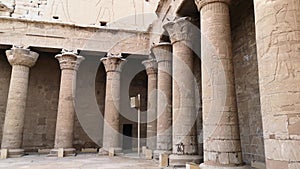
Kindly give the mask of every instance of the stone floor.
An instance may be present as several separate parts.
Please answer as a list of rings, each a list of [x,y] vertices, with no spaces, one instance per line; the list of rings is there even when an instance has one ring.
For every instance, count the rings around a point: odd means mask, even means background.
[[[151,160],[140,159],[135,156],[115,157],[99,156],[96,154],[80,154],[75,157],[58,158],[54,157],[48,157],[45,155],[28,155],[21,158],[13,158],[2,160],[0,160],[0,169],[159,169],[158,165],[155,161]]]

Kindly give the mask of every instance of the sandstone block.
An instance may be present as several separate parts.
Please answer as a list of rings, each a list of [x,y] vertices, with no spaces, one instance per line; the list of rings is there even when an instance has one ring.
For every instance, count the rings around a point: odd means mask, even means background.
[[[8,156],[8,150],[6,149],[1,149],[1,159],[6,159]]]

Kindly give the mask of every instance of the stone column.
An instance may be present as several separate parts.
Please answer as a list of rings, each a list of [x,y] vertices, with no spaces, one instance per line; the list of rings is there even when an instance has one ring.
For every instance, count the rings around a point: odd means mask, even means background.
[[[243,168],[246,166],[240,166],[243,164],[239,133],[238,119],[234,78],[232,55],[231,33],[230,26],[229,6],[230,0],[195,0],[201,15],[201,49],[202,71],[202,87],[203,109],[204,162],[200,167],[205,168],[222,169],[227,167],[230,168]]]
[[[121,70],[123,66],[126,62],[127,61],[121,57],[123,56],[119,55],[110,54],[106,57],[101,59],[105,67],[107,74],[105,103],[104,122],[103,143],[102,152],[108,152],[110,148],[113,148],[116,153],[120,153],[122,149],[120,145],[119,117],[120,109],[120,80]]]
[[[147,148],[154,150],[156,149],[156,144],[157,124],[157,119],[156,121],[157,115],[157,63],[155,59],[152,59],[144,61],[141,63],[146,67],[146,71],[148,76],[148,89],[147,96],[148,94],[147,114]]]
[[[8,157],[19,157],[24,154],[24,150],[21,148],[23,140],[23,133],[25,112],[27,93],[29,78],[29,71],[30,67],[34,66],[37,60],[39,55],[37,53],[33,52],[28,49],[18,48],[12,48],[11,50],[5,51],[9,62],[12,66],[11,78],[6,110],[3,132],[3,136],[2,140],[1,149],[8,149]]]
[[[155,158],[159,158],[159,153],[166,153],[170,154],[172,150],[172,75],[172,45],[169,43],[160,43],[154,46],[151,49],[158,63],[158,89],[157,106],[158,104],[157,111],[157,145],[156,150],[154,153]]]
[[[75,154],[75,150],[73,147],[74,120],[75,115],[74,102],[76,84],[76,77],[78,68],[80,64],[84,59],[83,57],[73,53],[74,52],[63,52],[62,54],[58,54],[55,58],[58,59],[60,65],[61,71],[61,76],[60,89],[58,109],[56,125],[55,142],[54,148],[51,152],[51,155],[57,155],[59,149],[63,148],[64,156],[71,156]]]
[[[262,114],[264,138],[266,162],[267,169],[293,169],[300,168],[300,79],[300,0],[284,0],[278,1],[258,0],[254,0],[256,33],[256,39],[257,45],[259,78],[261,107]]]
[[[194,21],[190,18],[180,18],[174,22],[170,22],[164,25],[164,29],[169,33],[172,45],[173,45],[173,92],[172,96],[173,127],[173,153],[170,157],[170,165],[185,165],[186,162],[193,162],[200,163],[200,156],[196,155],[198,154],[197,146],[198,147],[197,137],[196,122],[196,115],[197,117],[195,102],[195,79],[193,73],[194,58],[193,45],[193,38],[197,36],[197,32],[194,31],[199,29],[191,22]]]

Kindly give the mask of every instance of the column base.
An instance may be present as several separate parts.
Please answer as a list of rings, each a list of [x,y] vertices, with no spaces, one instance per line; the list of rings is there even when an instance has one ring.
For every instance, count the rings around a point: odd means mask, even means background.
[[[4,155],[1,154],[2,157],[11,158],[18,158],[24,156],[24,149],[7,149],[7,154],[2,154]]]
[[[198,164],[202,161],[203,157],[202,157],[199,155],[181,155],[171,154],[169,157],[169,165],[173,167],[185,167],[186,165],[186,163],[190,163],[190,162]]]
[[[172,154],[172,151],[166,150],[154,150],[153,153],[153,159],[158,160],[159,160],[159,155],[162,154],[168,154],[168,155]]]
[[[63,148],[63,157],[74,156],[76,156],[76,149],[74,148]],[[58,157],[59,155],[59,149],[53,149],[49,152],[51,153],[47,156],[50,157]]]
[[[248,169],[252,168],[248,166],[243,165],[245,166],[220,166],[208,165],[203,163],[198,166],[202,169]]]
[[[108,156],[109,154],[109,150],[108,150],[105,148],[100,148],[98,154],[100,156]],[[114,150],[114,155],[119,156],[125,155],[124,154],[122,148],[116,147],[118,148],[113,148]]]

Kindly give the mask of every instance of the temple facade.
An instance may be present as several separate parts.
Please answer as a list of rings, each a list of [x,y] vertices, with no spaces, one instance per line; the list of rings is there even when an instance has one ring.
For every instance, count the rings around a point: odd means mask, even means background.
[[[95,14],[88,17],[78,16],[79,6],[90,8],[80,3],[69,6],[67,0],[38,1],[37,7],[31,6],[36,1],[25,2],[16,0],[12,2],[0,1],[0,133],[1,157],[20,157],[29,153],[46,153],[52,156],[71,156],[88,149],[96,149],[100,155],[114,154],[119,155],[137,151],[142,146],[151,151],[154,159],[159,159],[162,154],[168,156],[168,166],[181,166],[189,162],[194,162],[204,169],[244,169],[248,168],[261,169],[300,169],[300,0],[173,0],[148,1],[143,3],[155,4],[146,9],[155,13],[156,19],[144,15],[140,19],[137,13],[147,13],[142,11],[122,17],[106,18],[105,6],[102,1],[91,1]],[[145,29],[129,30],[134,27],[141,27],[139,20],[144,26],[150,19],[152,23]],[[131,98],[140,96],[138,105],[131,107]],[[104,12],[96,18],[96,10]],[[124,21],[128,21],[128,29],[124,27]],[[28,15],[35,12],[39,15]],[[110,16],[118,12],[114,10]],[[24,13],[23,8],[29,11]]]

